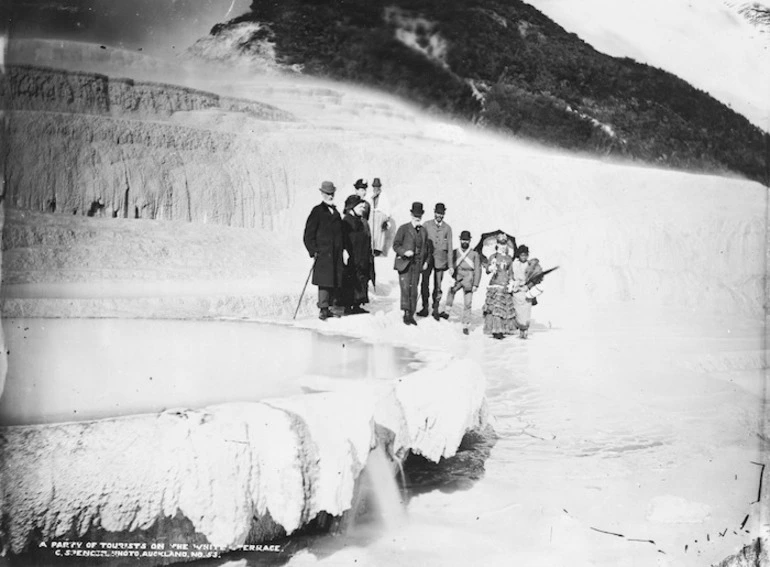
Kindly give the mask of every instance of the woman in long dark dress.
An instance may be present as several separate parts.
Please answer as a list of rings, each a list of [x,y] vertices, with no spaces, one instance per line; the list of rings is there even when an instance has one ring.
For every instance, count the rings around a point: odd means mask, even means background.
[[[368,285],[373,267],[373,256],[371,246],[371,236],[366,222],[363,218],[365,202],[357,195],[350,195],[345,202],[345,215],[343,219],[343,237],[345,249],[348,253],[348,259],[343,278],[343,302],[346,314],[368,313],[361,305],[369,303],[368,292]]]

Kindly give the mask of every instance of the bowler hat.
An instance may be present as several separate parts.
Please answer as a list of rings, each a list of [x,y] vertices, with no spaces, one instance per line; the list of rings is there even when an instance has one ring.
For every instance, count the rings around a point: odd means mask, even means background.
[[[369,185],[361,179],[359,179],[355,182],[354,187],[356,189],[366,189]]]
[[[424,213],[423,204],[420,202],[413,202],[412,207],[409,212],[414,216],[418,217],[422,217]]]
[[[380,179],[378,178],[374,178],[372,182],[372,186],[375,187],[379,187],[382,185]]]
[[[435,207],[434,212],[439,214],[443,214],[446,212],[446,208],[444,204],[442,203],[437,203]]]
[[[463,240],[470,241],[471,239],[471,235],[469,231],[465,230],[463,230],[462,232],[461,230],[460,238],[461,242]]]
[[[332,195],[335,193],[336,189],[335,185],[330,181],[323,181],[319,190],[323,193]]]

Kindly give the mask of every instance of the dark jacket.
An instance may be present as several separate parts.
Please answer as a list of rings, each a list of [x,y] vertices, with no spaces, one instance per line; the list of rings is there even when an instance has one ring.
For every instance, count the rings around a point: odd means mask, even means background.
[[[413,264],[420,270],[428,255],[428,239],[424,227],[418,232],[411,222],[401,225],[397,231],[393,243],[393,249],[396,253],[396,257],[394,263],[394,268],[400,273],[406,272]],[[404,252],[411,250],[415,253],[411,258],[404,256]]]
[[[343,225],[344,245],[349,255],[348,265],[355,266],[357,272],[369,276],[372,262],[373,262],[373,253],[371,247],[371,239],[367,223],[359,217],[347,212],[343,219]]]
[[[344,266],[342,254],[343,250],[343,225],[341,215],[334,209],[333,215],[325,204],[321,203],[312,209],[307,220],[304,233],[304,244],[311,257],[317,255],[313,276],[312,284],[322,287],[340,287],[342,283]]]

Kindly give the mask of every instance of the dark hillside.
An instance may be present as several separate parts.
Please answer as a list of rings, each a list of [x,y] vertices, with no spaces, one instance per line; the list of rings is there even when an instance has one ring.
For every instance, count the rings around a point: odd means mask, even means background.
[[[267,25],[240,45],[247,54],[249,41],[272,40],[281,63],[301,66],[305,74],[363,83],[412,100],[429,109],[444,112],[520,137],[571,150],[618,156],[679,168],[736,173],[767,183],[768,135],[723,104],[670,73],[624,58],[614,58],[600,53],[529,5],[517,0],[253,0],[251,13],[212,29],[213,35],[247,20]]]

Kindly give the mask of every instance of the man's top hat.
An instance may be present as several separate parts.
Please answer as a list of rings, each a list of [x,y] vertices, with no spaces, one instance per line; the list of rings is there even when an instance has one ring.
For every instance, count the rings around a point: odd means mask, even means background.
[[[332,195],[335,193],[336,189],[335,185],[330,181],[323,181],[319,190],[323,193]]]
[[[356,189],[366,189],[369,185],[361,179],[359,179],[355,182],[354,187]]]
[[[414,216],[418,217],[422,217],[424,213],[423,204],[420,202],[413,202],[412,207],[409,212]]]
[[[462,230],[460,234],[460,240],[470,241],[471,239],[471,235],[469,231],[465,230]]]
[[[445,204],[441,203],[437,203],[435,207],[434,212],[440,214],[445,214],[446,210]]]
[[[382,185],[380,179],[378,178],[374,178],[372,184],[373,187],[379,187]]]

